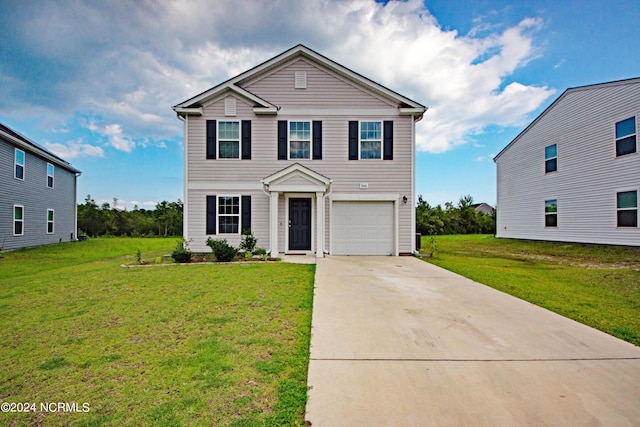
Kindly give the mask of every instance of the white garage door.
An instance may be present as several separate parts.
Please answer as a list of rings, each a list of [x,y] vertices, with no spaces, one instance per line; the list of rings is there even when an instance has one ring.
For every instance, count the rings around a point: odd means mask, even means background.
[[[394,202],[352,201],[333,201],[331,222],[332,234],[332,254],[337,255],[392,255],[394,251]]]

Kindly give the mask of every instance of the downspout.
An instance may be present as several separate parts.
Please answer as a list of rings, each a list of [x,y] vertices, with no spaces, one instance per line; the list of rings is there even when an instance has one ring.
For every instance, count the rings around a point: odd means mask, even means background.
[[[332,179],[331,181],[330,179],[329,184],[328,192],[325,193],[323,197],[324,201],[325,211],[326,214],[327,204],[327,198],[331,195],[332,191]],[[323,253],[328,254],[329,252],[326,247],[327,243],[327,239],[325,237],[324,241],[324,244]],[[326,216],[325,214],[325,226],[327,225]],[[332,221],[332,218],[329,218],[330,221]],[[325,230],[325,235],[326,237],[326,231],[328,230]],[[328,234],[330,234],[330,238],[329,241],[331,238],[331,233]],[[329,209],[330,211],[331,213],[331,209]]]
[[[72,239],[70,240],[74,241],[78,241],[78,226],[77,211],[78,207],[77,194],[78,189],[77,186],[77,182],[78,178],[81,174],[81,172],[79,172],[75,174],[74,181],[74,235]]]

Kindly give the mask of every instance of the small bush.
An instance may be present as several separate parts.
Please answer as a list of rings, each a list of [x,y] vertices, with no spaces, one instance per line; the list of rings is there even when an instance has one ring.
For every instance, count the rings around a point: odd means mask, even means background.
[[[255,237],[250,229],[245,229],[242,233],[242,239],[238,248],[247,252],[253,252],[258,240]]]
[[[253,251],[254,256],[255,255],[266,255],[267,253],[266,249],[258,247]]]
[[[226,239],[217,239],[207,238],[206,245],[210,247],[215,257],[217,262],[226,262],[230,261],[234,259],[237,253],[237,249],[227,243]]]
[[[186,248],[184,243],[180,242],[176,247],[171,255],[175,262],[180,263],[186,263],[190,262],[192,254],[190,250]]]

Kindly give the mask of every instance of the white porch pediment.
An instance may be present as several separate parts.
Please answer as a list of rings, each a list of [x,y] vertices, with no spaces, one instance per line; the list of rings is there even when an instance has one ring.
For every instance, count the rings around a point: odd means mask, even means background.
[[[305,192],[322,193],[326,192],[331,182],[331,180],[316,172],[298,163],[296,163],[263,179],[262,183],[268,187],[268,191],[273,192]]]

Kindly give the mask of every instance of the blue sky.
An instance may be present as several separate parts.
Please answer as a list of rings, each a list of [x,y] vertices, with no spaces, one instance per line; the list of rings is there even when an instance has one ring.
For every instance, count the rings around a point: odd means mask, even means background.
[[[468,193],[478,202],[495,203],[495,167],[492,158],[567,88],[640,76],[640,55],[636,52],[640,34],[640,4],[635,0],[597,1],[554,1],[534,0],[526,2],[433,0],[379,3],[368,0],[194,1],[4,1],[0,2],[0,121],[58,154],[84,172],[79,180],[79,202],[89,193],[100,204],[117,198],[119,207],[152,208],[158,201],[183,199],[183,167],[182,126],[170,107],[300,43],[429,107],[417,130],[417,191],[432,205],[454,202]]]

